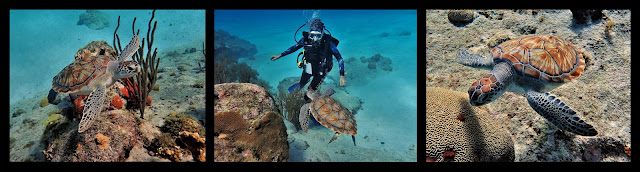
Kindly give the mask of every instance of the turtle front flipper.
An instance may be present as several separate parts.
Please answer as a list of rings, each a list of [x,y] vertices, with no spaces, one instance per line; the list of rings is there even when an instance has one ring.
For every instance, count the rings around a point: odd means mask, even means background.
[[[580,135],[587,136],[594,136],[599,133],[589,124],[585,122],[577,116],[576,112],[564,103],[554,95],[547,93],[543,93],[531,90],[528,90],[526,94],[527,99],[529,104],[536,112],[561,129]]]
[[[476,54],[470,54],[468,51],[464,50],[460,50],[457,55],[457,56],[456,60],[460,63],[467,66],[483,68],[489,69],[493,67],[494,63],[492,58],[483,56]]]
[[[306,104],[305,104],[301,107],[299,115],[299,122],[301,127],[305,132],[306,133],[308,132],[309,122],[309,115],[310,117],[309,110],[309,106],[312,104],[308,103]]]
[[[103,102],[105,101],[106,97],[106,87],[107,86],[103,85],[91,93],[90,93],[86,101],[86,103],[81,120],[79,124],[78,132],[81,133],[85,131],[91,126],[92,122],[95,118],[101,111],[103,108]]]
[[[514,74],[512,67],[507,63],[500,63],[495,65],[492,71],[478,80],[473,83],[472,84],[468,91],[470,103],[471,105],[476,106],[484,105],[493,101],[500,97],[504,92],[506,92]]]
[[[134,36],[132,39],[125,48],[120,54],[119,58],[118,56],[118,61],[120,62],[125,61],[129,58],[134,55],[134,54],[139,48],[139,44],[140,40],[138,36],[139,35],[134,35]]]

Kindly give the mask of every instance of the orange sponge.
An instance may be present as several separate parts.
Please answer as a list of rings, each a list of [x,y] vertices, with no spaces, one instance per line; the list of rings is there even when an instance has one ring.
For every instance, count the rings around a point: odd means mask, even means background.
[[[115,107],[113,108],[120,109],[123,107],[123,102],[122,98],[121,98],[118,96],[114,97],[111,101],[111,104]]]

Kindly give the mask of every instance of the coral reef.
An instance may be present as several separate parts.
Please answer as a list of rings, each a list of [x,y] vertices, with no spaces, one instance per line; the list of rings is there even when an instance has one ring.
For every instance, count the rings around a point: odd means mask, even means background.
[[[110,23],[108,18],[109,18],[107,14],[101,11],[97,10],[86,10],[86,12],[81,14],[80,13],[79,19],[77,23],[77,25],[85,25],[90,28],[95,30],[99,30],[103,28],[108,27]]]
[[[93,41],[89,43],[89,44],[82,48],[78,50],[76,54],[74,56],[76,60],[87,57],[102,55],[113,57],[117,57],[115,50],[105,41]]]
[[[235,111],[243,115],[243,119],[248,119],[249,125],[253,125],[254,122],[262,117],[266,111],[278,111],[274,100],[269,92],[262,87],[254,84],[246,83],[225,83],[223,84],[218,84],[214,85],[214,93],[216,97],[214,97],[214,113],[221,112]]]
[[[240,45],[244,44],[256,46],[246,41],[222,31],[216,31],[215,37],[216,45],[214,48],[214,73],[217,73],[214,77],[214,84],[238,82],[243,83],[251,83],[256,84],[269,90],[271,90],[270,85],[265,81],[259,78],[258,79],[259,73],[250,66],[245,63],[238,63],[237,59],[245,56],[246,51],[235,50],[227,45],[227,43]],[[220,39],[216,36],[222,37]],[[251,56],[256,53],[252,53]]]
[[[176,114],[178,115],[173,115],[166,118],[165,121],[164,125],[160,128],[163,132],[171,134],[173,136],[179,136],[179,133],[183,131],[187,131],[193,133],[199,133],[199,134],[204,136],[205,135],[205,131],[204,127],[200,124],[198,120],[192,116],[187,114]]]
[[[244,120],[243,115],[233,112],[219,112],[214,115],[215,126],[214,127],[214,133],[220,137],[214,137],[214,161],[219,162],[287,162],[289,155],[289,146],[287,140],[286,128],[280,115],[272,111],[267,112],[251,126]]]
[[[97,144],[100,149],[104,149],[109,148],[109,144],[110,140],[109,138],[100,133],[96,135],[96,140]],[[80,145],[79,147],[80,151],[82,148]]]
[[[454,91],[435,87],[427,87],[426,90],[426,149],[427,161],[483,162],[496,161],[514,161],[514,145],[509,132],[501,123],[495,122],[489,113],[481,108],[472,106],[467,102],[469,102],[467,93]]]
[[[194,133],[186,131],[181,131],[179,134],[179,139],[189,150],[193,155],[194,159],[199,162],[205,162],[206,160],[206,147],[205,140],[206,140],[203,135],[202,138],[198,133]]]
[[[289,152],[286,129],[282,116],[278,113],[278,109],[270,93],[264,88],[254,84],[244,83],[226,83],[214,85],[214,157],[216,162],[227,161],[287,161]]]
[[[247,41],[236,36],[232,35],[227,32],[223,30],[216,30],[214,33],[214,54],[218,54],[215,51],[220,48],[224,48],[228,49],[229,53],[234,54],[236,58],[248,58],[252,57],[257,53],[257,49],[255,45]]]
[[[113,110],[104,112],[95,119],[91,128],[81,134],[77,132],[77,122],[66,120],[55,126],[49,127],[41,137],[41,144],[44,145],[44,154],[47,161],[60,162],[70,162],[123,161],[127,159],[130,150],[136,145],[141,144],[138,135],[138,121],[134,114],[124,110]]]
[[[631,10],[601,10],[603,19],[593,21],[589,24],[581,24],[576,27],[572,11],[567,10],[476,10],[480,15],[475,18],[472,24],[461,27],[448,24],[446,10],[426,10],[427,33],[426,41],[427,55],[435,57],[428,58],[426,85],[449,88],[456,91],[466,92],[469,88],[470,84],[486,74],[489,70],[474,70],[456,62],[456,53],[461,49],[487,56],[491,48],[505,40],[533,33],[538,34],[550,34],[566,39],[593,56],[585,59],[587,65],[584,72],[575,82],[567,83],[553,90],[555,94],[574,109],[600,133],[595,137],[583,137],[564,132],[551,124],[533,110],[524,96],[507,92],[500,98],[485,106],[490,113],[497,117],[503,118],[513,137],[515,152],[515,161],[533,162],[564,161],[580,162],[585,161],[632,161],[624,152],[623,147],[631,145],[630,80],[631,62]],[[616,22],[608,25],[608,21]],[[616,146],[604,146],[610,144]]]

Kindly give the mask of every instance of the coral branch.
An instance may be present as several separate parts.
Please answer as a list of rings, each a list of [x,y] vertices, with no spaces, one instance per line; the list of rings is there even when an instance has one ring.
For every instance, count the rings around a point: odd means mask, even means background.
[[[149,21],[147,34],[147,38],[143,38],[141,47],[138,49],[137,54],[134,54],[133,59],[141,65],[142,70],[135,78],[123,79],[123,82],[134,99],[131,104],[138,105],[141,114],[140,118],[144,118],[144,111],[147,105],[150,104],[149,94],[157,80],[157,72],[160,59],[156,58],[157,52],[157,48],[154,49],[153,53],[150,53],[153,48],[152,46],[154,41],[155,32],[157,25],[157,21],[152,21],[155,17],[155,10],[153,10],[151,19]],[[117,40],[119,50],[121,51],[119,37],[116,32],[119,27],[119,18],[118,21],[118,25],[114,34],[114,46]],[[140,29],[136,33],[135,24],[136,18],[134,18],[132,26],[132,33],[135,35],[139,35]],[[144,51],[145,43],[145,39],[146,41],[148,51],[146,55]],[[155,24],[151,28],[151,23]]]

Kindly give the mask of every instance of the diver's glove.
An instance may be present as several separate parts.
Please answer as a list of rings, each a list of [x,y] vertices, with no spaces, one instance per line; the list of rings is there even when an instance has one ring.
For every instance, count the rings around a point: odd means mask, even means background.
[[[271,60],[274,61],[280,58],[281,57],[283,56],[280,55],[273,55],[272,57],[271,55]]]
[[[344,77],[345,76],[340,76],[340,86],[345,86],[346,85],[346,81]]]

